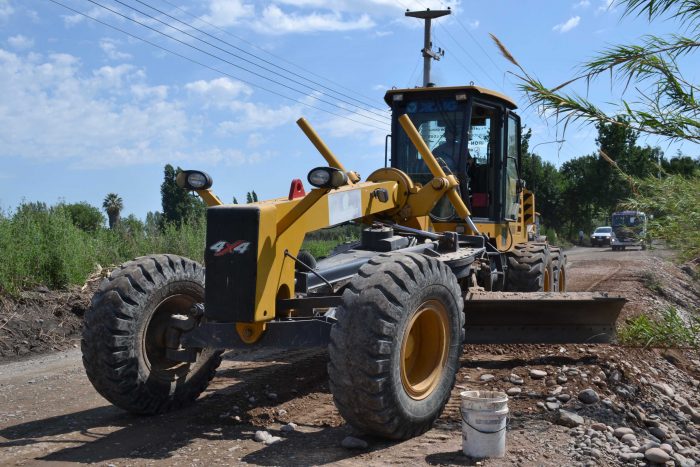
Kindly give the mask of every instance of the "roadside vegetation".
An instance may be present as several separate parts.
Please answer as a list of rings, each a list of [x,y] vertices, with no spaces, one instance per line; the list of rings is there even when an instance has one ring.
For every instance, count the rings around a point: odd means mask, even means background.
[[[700,190],[700,165],[698,159],[680,153],[668,160],[658,147],[639,147],[636,142],[639,135],[653,135],[672,142],[685,142],[695,149],[700,141],[700,103],[697,99],[698,86],[683,74],[682,63],[689,63],[688,57],[700,49],[700,9],[696,0],[616,0],[609,6],[623,9],[623,17],[637,16],[650,21],[665,21],[672,27],[666,35],[643,35],[636,43],[611,45],[580,65],[580,73],[565,82],[549,87],[524,68],[497,37],[492,36],[502,54],[516,69],[514,74],[520,82],[519,86],[529,103],[543,115],[549,115],[563,128],[562,139],[566,136],[567,128],[574,123],[595,125],[598,130],[598,153],[571,160],[562,165],[560,172],[565,181],[558,181],[555,173],[549,168],[543,172],[547,185],[564,187],[559,192],[565,219],[559,227],[564,227],[572,218],[590,226],[603,223],[615,207],[626,207],[643,210],[655,216],[649,230],[653,237],[663,239],[679,250],[681,259],[696,259],[700,252],[700,235],[698,229]],[[591,81],[607,77],[618,101],[600,105],[587,99],[587,86]],[[543,206],[541,211],[546,222],[552,222],[548,207]],[[556,201],[557,189],[550,198]],[[572,210],[578,210],[578,216],[572,216]]]
[[[700,141],[700,106],[696,81],[683,74],[682,64],[692,63],[688,57],[700,49],[700,4],[695,0],[615,0],[609,6],[622,8],[624,17],[637,16],[650,21],[666,21],[672,28],[663,36],[647,34],[638,39],[636,43],[611,45],[581,65],[579,74],[560,84],[549,87],[524,68],[497,37],[492,36],[503,56],[515,67],[521,90],[531,105],[543,115],[549,115],[563,128],[562,139],[571,123],[595,125],[598,130],[598,153],[566,162],[559,171],[565,180],[557,180],[557,174],[550,168],[542,172],[550,181],[547,185],[564,187],[559,192],[564,215],[561,227],[565,227],[567,220],[578,219],[599,224],[616,207],[644,211],[650,218],[648,233],[653,238],[662,239],[678,252],[678,260],[697,264],[700,259],[700,160],[680,153],[667,160],[659,148],[639,147],[636,142],[640,135],[652,135],[671,142],[684,142],[694,149]],[[697,347],[699,343],[700,323],[696,309],[686,323],[675,308],[665,308],[632,318],[619,332],[620,342],[631,345],[671,347]],[[594,103],[587,98],[587,88],[591,81],[608,77],[617,102]],[[645,276],[644,283],[651,290],[660,294],[660,287],[654,276]],[[579,210],[579,217],[572,217],[571,209]],[[660,319],[652,314],[660,312]],[[692,266],[688,269],[696,275]]]
[[[621,344],[631,346],[668,348],[673,347],[681,347],[698,348],[700,344],[700,321],[696,318],[690,323],[685,323],[674,307],[668,307],[661,311],[661,318],[654,318],[644,314],[631,319],[618,330],[618,338]]]
[[[0,216],[0,249],[5,257],[0,263],[0,292],[13,294],[22,289],[32,288],[41,285],[54,289],[60,289],[72,284],[82,284],[100,266],[115,265],[135,257],[156,252],[167,252],[184,255],[201,261],[204,248],[204,222],[183,223],[180,227],[170,223],[158,225],[151,222],[144,223],[133,217],[122,219],[116,227],[110,229],[100,226],[87,228],[74,220],[71,214],[72,205],[60,204],[49,207],[42,204],[28,203],[20,206],[14,214]]]

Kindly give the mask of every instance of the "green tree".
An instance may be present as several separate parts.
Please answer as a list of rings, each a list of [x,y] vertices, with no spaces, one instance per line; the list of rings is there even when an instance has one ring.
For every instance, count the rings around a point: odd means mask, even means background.
[[[574,238],[575,233],[579,230],[590,232],[598,213],[596,201],[597,196],[597,187],[590,184],[595,179],[598,165],[598,159],[594,154],[569,160],[563,164],[560,170],[563,182],[560,214],[565,220],[568,238]]]
[[[127,218],[122,220],[120,223],[120,228],[123,234],[134,236],[143,236],[145,229],[145,224],[133,214],[130,214]]]
[[[255,191],[251,191],[253,192],[251,193],[253,202],[258,202],[258,197]]]
[[[661,162],[662,167],[665,172],[669,174],[676,174],[685,177],[689,177],[698,176],[700,173],[700,159],[694,159],[691,157],[678,154],[677,156],[667,160],[663,159]]]
[[[109,228],[113,229],[119,224],[121,211],[123,208],[123,202],[122,198],[115,193],[109,193],[105,198],[102,205],[106,212],[108,216]]]
[[[539,155],[529,152],[529,142],[532,133],[531,129],[523,129],[521,140],[522,161],[521,176],[525,181],[527,189],[535,193],[535,208],[540,213],[543,224],[556,230],[561,229],[564,223],[561,214],[561,202],[563,186],[563,179],[560,173],[553,164],[543,161]]]
[[[233,204],[239,204],[235,196],[233,198]]]
[[[153,212],[147,212],[144,226],[145,230],[149,235],[153,235],[157,234],[160,230],[163,224],[163,214],[157,211]]]
[[[94,232],[104,225],[105,219],[98,208],[85,202],[67,204],[63,207],[67,210],[74,225],[84,231],[90,232]]]
[[[177,174],[183,170],[179,167],[175,169],[172,165],[168,164],[164,168],[164,179],[161,185],[161,189],[163,216],[163,221],[180,226],[184,222],[202,218],[206,210],[205,204],[196,196],[177,186],[176,181]]]
[[[247,192],[246,195],[246,203],[249,204],[253,202],[252,194],[249,192]]]

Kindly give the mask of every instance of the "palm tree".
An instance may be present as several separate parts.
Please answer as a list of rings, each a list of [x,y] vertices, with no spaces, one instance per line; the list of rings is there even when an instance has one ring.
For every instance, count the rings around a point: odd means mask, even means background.
[[[115,193],[109,193],[105,198],[102,205],[106,212],[108,216],[109,225],[110,229],[115,228],[119,223],[120,217],[120,213],[123,208],[123,202],[122,198]]]

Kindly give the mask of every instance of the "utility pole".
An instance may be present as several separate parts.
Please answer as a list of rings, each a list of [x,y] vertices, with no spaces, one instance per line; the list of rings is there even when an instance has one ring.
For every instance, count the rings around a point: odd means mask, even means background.
[[[432,19],[451,14],[451,10],[448,6],[448,10],[433,10],[427,9],[424,11],[406,11],[405,16],[422,19],[425,21],[424,40],[424,47],[421,51],[424,58],[423,75],[423,86],[427,87],[432,84],[430,80],[431,60],[440,60],[441,56],[444,56],[444,50],[438,48],[437,52],[432,50],[431,31],[431,23]]]

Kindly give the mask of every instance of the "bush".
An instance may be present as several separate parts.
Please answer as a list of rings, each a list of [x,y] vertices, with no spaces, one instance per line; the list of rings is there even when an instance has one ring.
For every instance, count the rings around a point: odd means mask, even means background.
[[[662,313],[661,319],[653,319],[645,315],[641,315],[628,321],[618,333],[620,342],[626,345],[648,347],[693,347],[697,348],[700,343],[699,337],[700,333],[700,322],[695,318],[693,323],[687,325],[682,319],[674,307],[668,307]]]
[[[0,264],[0,290],[14,292],[21,288],[42,284],[52,288],[61,288],[71,283],[78,283],[84,280],[94,266],[94,241],[87,233],[75,226],[68,210],[62,204],[48,210],[36,204],[22,204],[13,217],[0,219],[0,250],[5,255]]]
[[[63,207],[67,210],[74,225],[82,230],[89,232],[94,232],[104,226],[105,218],[97,207],[95,207],[86,202],[81,202],[79,203],[67,204]]]
[[[625,207],[645,212],[647,216],[651,214],[655,217],[648,222],[648,232],[652,238],[664,239],[669,246],[679,251],[679,260],[687,260],[696,258],[700,256],[700,196],[700,176],[693,176],[669,175],[659,179],[651,178],[639,181],[638,195],[625,203]]]
[[[5,257],[0,262],[0,292],[15,294],[22,289],[44,285],[53,289],[60,289],[72,284],[82,284],[98,264],[105,266],[117,265],[139,256],[156,253],[170,253],[185,256],[201,262],[203,258],[205,237],[205,227],[203,219],[197,219],[178,227],[172,224],[166,224],[160,229],[148,228],[134,216],[129,216],[113,231],[102,226],[91,232],[76,225],[71,208],[63,204],[48,208],[44,203],[22,203],[13,215],[0,215],[0,249]]]

